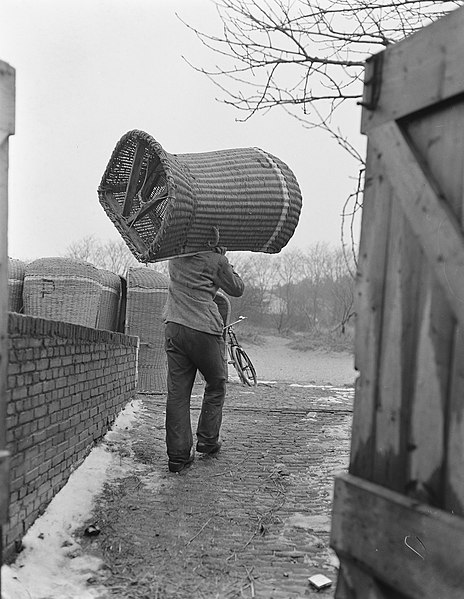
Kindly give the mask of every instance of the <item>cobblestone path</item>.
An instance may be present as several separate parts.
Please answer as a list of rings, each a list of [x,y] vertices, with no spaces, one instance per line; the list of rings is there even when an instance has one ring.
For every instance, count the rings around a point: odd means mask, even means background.
[[[108,486],[99,501],[95,518],[103,532],[88,544],[88,550],[101,555],[107,567],[105,574],[97,583],[103,586],[108,597],[160,599],[227,599],[246,597],[282,599],[304,597],[333,597],[337,572],[337,560],[329,545],[331,503],[334,474],[347,469],[352,411],[353,389],[282,384],[265,384],[253,389],[229,382],[222,430],[223,448],[216,457],[197,456],[193,465],[184,475],[168,473],[164,439],[164,396],[138,395],[143,407],[135,427],[130,431],[132,456],[137,466],[131,476]],[[321,572],[333,580],[331,589],[315,592],[308,583],[308,576]],[[203,389],[196,385],[192,402],[192,424],[195,429]],[[113,449],[123,456],[127,446],[116,442]]]

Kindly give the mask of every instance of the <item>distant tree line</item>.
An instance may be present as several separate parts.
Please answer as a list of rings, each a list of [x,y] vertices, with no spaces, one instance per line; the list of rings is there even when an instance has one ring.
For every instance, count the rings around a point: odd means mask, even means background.
[[[312,332],[316,330],[329,330],[344,333],[353,315],[354,285],[353,265],[349,264],[342,250],[334,249],[325,243],[317,243],[303,250],[288,250],[276,255],[244,253],[231,253],[228,257],[245,282],[245,292],[241,298],[231,298],[234,314],[242,314],[247,316],[252,324],[275,328],[280,333],[291,331]]]
[[[235,269],[245,282],[245,292],[241,298],[231,298],[233,316],[246,315],[251,325],[275,329],[280,333],[291,331],[313,332],[319,330],[345,332],[353,315],[354,285],[354,267],[341,249],[335,249],[326,243],[316,243],[303,250],[285,250],[275,255],[247,252],[229,252],[228,256]],[[88,261],[98,267],[126,276],[129,267],[144,267],[132,254],[123,240],[102,242],[94,237],[87,237],[70,245],[65,253],[67,257]],[[167,275],[167,261],[146,265]]]

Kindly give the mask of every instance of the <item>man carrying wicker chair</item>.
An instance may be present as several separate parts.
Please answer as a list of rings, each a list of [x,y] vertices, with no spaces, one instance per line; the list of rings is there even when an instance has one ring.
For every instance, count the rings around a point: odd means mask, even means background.
[[[165,345],[168,367],[168,387],[166,411],[166,440],[169,471],[180,473],[191,465],[195,455],[190,415],[190,398],[197,371],[205,378],[205,389],[197,429],[197,452],[210,455],[216,454],[222,445],[219,436],[222,419],[222,409],[225,397],[227,375],[223,358],[224,354],[223,321],[214,298],[219,288],[233,297],[239,297],[243,294],[244,284],[227,259],[223,248],[216,247],[211,250],[174,258],[169,261],[170,280],[165,313]]]

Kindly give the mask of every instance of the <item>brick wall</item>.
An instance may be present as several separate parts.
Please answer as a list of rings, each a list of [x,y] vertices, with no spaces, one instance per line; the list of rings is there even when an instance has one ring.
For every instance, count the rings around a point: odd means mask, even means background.
[[[9,353],[7,407],[7,448],[11,453],[9,522],[3,529],[3,539],[6,557],[11,556],[17,543],[37,517],[66,482],[71,472],[88,454],[93,444],[105,434],[119,412],[136,392],[137,349],[138,339],[118,333],[92,329],[62,322],[52,321],[9,313]]]

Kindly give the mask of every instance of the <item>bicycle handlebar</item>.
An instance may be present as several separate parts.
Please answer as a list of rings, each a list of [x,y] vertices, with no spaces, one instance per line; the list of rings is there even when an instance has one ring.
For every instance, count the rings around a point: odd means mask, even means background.
[[[238,323],[239,323],[247,318],[246,316],[240,316],[239,319],[232,323],[230,323],[222,328],[225,330],[229,328]]]

